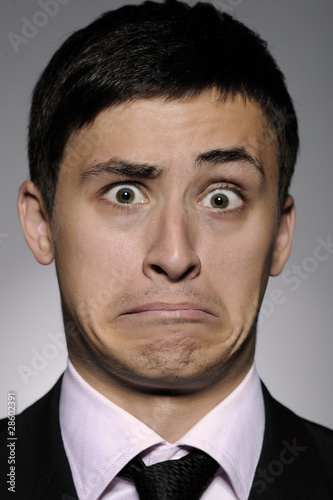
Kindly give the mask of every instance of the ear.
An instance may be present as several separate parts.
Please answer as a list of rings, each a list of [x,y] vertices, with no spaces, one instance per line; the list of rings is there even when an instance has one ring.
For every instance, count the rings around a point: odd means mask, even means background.
[[[296,213],[293,199],[289,194],[284,205],[275,242],[271,267],[270,274],[272,276],[278,276],[282,271],[291,251],[292,241],[296,219]]]
[[[50,224],[48,213],[45,203],[39,190],[32,181],[25,181],[19,189],[18,200],[18,212],[25,239],[28,245],[38,262],[44,265],[50,264],[54,259],[52,244]]]

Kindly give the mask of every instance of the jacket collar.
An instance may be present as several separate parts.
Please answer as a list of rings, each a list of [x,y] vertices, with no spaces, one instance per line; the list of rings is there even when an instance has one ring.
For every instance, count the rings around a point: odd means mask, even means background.
[[[77,500],[77,496],[68,462],[62,442],[59,420],[59,401],[62,378],[61,377],[51,391],[24,413],[25,415],[24,430],[20,425],[18,417],[17,426],[17,473],[18,485],[17,494],[18,498],[27,498],[37,500]],[[33,441],[34,447],[30,446]],[[23,486],[20,492],[20,485]]]
[[[323,470],[320,458],[312,438],[303,420],[272,398],[263,384],[266,424],[262,451],[256,471],[254,480],[250,494],[249,500],[300,500],[312,500],[316,498],[323,500],[328,500],[332,498],[327,482],[327,477]]]

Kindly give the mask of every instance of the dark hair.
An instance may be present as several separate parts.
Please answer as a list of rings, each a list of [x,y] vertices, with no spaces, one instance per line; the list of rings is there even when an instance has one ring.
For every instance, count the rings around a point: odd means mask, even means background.
[[[76,32],[67,39],[54,55],[38,81],[33,94],[29,130],[29,158],[31,179],[40,190],[51,214],[54,200],[59,169],[66,144],[72,133],[91,123],[100,111],[115,104],[133,99],[159,97],[174,99],[196,95],[215,86],[223,98],[239,94],[258,103],[266,117],[278,145],[279,177],[279,203],[281,208],[287,195],[296,160],[299,143],[297,121],[294,108],[285,84],[284,77],[267,48],[267,44],[255,33],[226,13],[219,13],[211,4],[200,2],[192,6],[176,0],[166,0],[164,4],[147,1],[140,5],[126,6],[106,13],[85,28]]]

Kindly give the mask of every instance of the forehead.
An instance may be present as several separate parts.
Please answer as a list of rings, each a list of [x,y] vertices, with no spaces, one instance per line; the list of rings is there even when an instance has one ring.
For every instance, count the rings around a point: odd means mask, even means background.
[[[71,137],[66,147],[64,155],[64,164],[81,170],[98,161],[105,161],[112,155],[131,161],[142,161],[169,167],[180,162],[187,164],[200,154],[208,150],[227,148],[243,147],[262,164],[269,159],[270,163],[277,157],[275,136],[272,132],[262,111],[258,104],[238,96],[221,100],[216,92],[211,91],[191,98],[168,100],[159,98],[149,99],[141,99],[116,105],[99,113],[91,125],[83,128]]]

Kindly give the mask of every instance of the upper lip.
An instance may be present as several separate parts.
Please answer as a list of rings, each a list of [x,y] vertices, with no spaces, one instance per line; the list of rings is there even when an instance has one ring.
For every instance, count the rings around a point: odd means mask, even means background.
[[[123,312],[121,315],[138,313],[148,311],[155,311],[162,310],[166,311],[189,310],[198,310],[217,317],[217,314],[209,308],[195,303],[185,302],[177,303],[157,302],[149,303],[137,306]]]

